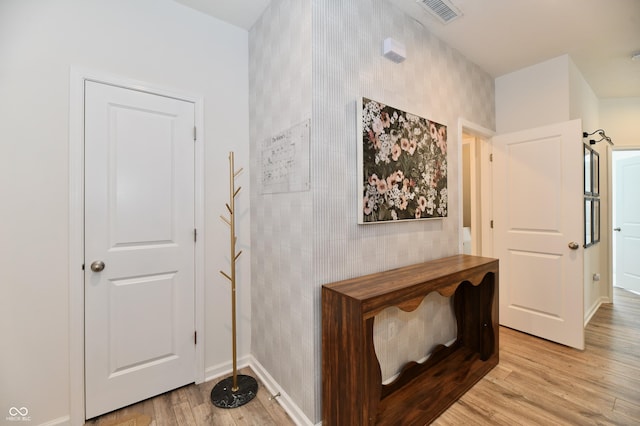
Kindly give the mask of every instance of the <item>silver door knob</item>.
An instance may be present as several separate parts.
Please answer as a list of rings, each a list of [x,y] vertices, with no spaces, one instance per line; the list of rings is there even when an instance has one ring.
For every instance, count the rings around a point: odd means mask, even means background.
[[[579,244],[575,242],[570,242],[568,245],[569,248],[573,250],[577,250],[579,248]]]
[[[613,229],[613,231],[620,232],[621,230],[621,228],[619,227],[617,227]]]
[[[93,272],[99,272],[105,269],[105,264],[103,261],[99,261],[99,260],[91,263],[90,267]]]

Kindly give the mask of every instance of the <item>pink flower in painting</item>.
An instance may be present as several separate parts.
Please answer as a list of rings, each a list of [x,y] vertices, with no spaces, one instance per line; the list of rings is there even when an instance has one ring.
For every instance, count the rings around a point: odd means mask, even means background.
[[[437,145],[440,149],[442,154],[446,156],[447,145],[447,141],[446,128],[443,126],[438,129]]]
[[[410,191],[409,180],[410,179],[405,178],[403,181],[403,185],[402,190],[403,192],[408,193]]]
[[[403,172],[399,170],[395,172],[394,172],[388,176],[387,181],[387,185],[390,187],[397,183],[402,181],[404,177]]]
[[[431,139],[435,141],[438,137],[438,131],[436,125],[432,122],[429,123],[429,128]]]
[[[377,190],[380,194],[384,194],[388,189],[388,187],[385,179],[379,179],[377,182]]]
[[[390,118],[387,112],[382,112],[380,116],[382,126],[384,127],[382,128],[389,128],[391,124]]]
[[[401,201],[399,206],[400,210],[406,210],[406,209],[408,205],[408,201],[406,197],[406,196],[403,195],[400,197]]]
[[[393,161],[398,161],[399,158],[402,152],[400,147],[398,144],[394,144],[391,151]]]
[[[396,181],[395,178],[395,174],[391,174],[391,175],[387,177],[386,182],[387,180],[387,186],[388,188],[392,188]]]
[[[409,139],[403,138],[401,140],[401,147],[403,151],[409,151],[410,145]]]
[[[369,197],[367,196],[365,196],[363,202],[363,206],[364,206],[363,210],[365,215],[367,215],[371,214],[372,210],[372,209],[369,202]]]
[[[372,174],[368,179],[368,183],[371,185],[376,186],[378,181],[379,180],[377,175],[376,174]]]
[[[381,148],[381,144],[376,134],[370,130],[368,132],[369,139],[376,150]]]
[[[417,147],[417,143],[416,141],[412,139],[410,142],[408,152],[411,155],[413,155]]]
[[[418,209],[422,212],[426,209],[427,205],[427,201],[425,197],[424,196],[420,196],[418,200]]]

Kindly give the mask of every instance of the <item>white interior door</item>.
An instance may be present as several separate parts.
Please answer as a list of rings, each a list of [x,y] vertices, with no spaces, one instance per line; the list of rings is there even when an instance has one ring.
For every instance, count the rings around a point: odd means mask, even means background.
[[[95,82],[87,82],[85,88],[85,371],[86,417],[90,418],[192,382],[195,376],[194,315],[194,103]]]
[[[640,293],[640,263],[638,259],[640,252],[640,184],[640,156],[637,156],[616,161],[616,212],[614,232],[616,240],[616,285]]]
[[[580,119],[569,122],[493,137],[494,255],[500,259],[500,273],[499,312],[501,324],[540,337],[580,349],[584,348],[583,255],[583,197],[582,193],[583,163]]]

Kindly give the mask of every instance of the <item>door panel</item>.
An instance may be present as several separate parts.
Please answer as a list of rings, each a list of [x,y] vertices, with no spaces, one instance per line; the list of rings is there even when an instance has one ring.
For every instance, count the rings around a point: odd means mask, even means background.
[[[172,241],[172,229],[173,217],[172,200],[175,191],[172,174],[165,172],[172,170],[173,154],[172,116],[153,111],[143,111],[115,106],[110,109],[114,142],[109,174],[111,178],[111,200],[112,218],[116,221],[112,225],[114,246],[162,242],[167,243]]]
[[[176,277],[175,273],[152,276],[145,276],[127,279],[112,280],[109,287],[109,329],[113,331],[109,342],[110,352],[110,370],[115,375],[120,375],[145,366],[151,363],[158,363],[172,360],[175,356],[175,352],[173,342],[175,338],[172,325],[175,321],[172,304],[176,283]],[[141,306],[144,306],[144,315],[141,315]],[[135,327],[130,326],[135,323]]]
[[[513,231],[531,231],[536,232],[545,231],[558,232],[561,221],[559,208],[560,204],[558,198],[557,183],[561,181],[562,159],[561,145],[555,137],[528,140],[520,139],[517,143],[509,144],[506,154],[509,159],[507,174],[509,178],[507,185],[508,191],[507,195],[509,216],[509,228]]]
[[[494,227],[494,253],[500,260],[501,277],[500,284],[500,320],[501,324],[524,332],[580,349],[584,349],[583,309],[583,252],[581,246],[576,251],[569,248],[569,242],[582,242],[582,170],[583,164],[580,120],[493,137]]]
[[[620,160],[616,162],[616,211],[615,226],[620,228],[620,231],[615,233],[616,241],[616,285],[640,293],[640,262],[638,262],[638,253],[640,253],[640,185],[640,156]]]
[[[532,313],[534,315],[545,315],[558,318],[561,314],[560,298],[550,298],[549,295],[556,290],[555,286],[561,279],[562,265],[560,256],[541,253],[510,250],[509,255],[509,261],[510,269],[509,282],[516,282],[520,284],[510,286],[510,308]]]
[[[85,93],[85,351],[86,415],[90,418],[192,382],[195,376],[194,315],[194,143],[193,139],[194,105],[189,102],[94,82],[86,82]],[[93,271],[89,265],[96,261],[105,262],[104,271]]]

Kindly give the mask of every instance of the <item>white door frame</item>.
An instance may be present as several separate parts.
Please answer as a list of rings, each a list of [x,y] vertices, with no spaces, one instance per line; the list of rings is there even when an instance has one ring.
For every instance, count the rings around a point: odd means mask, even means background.
[[[608,253],[609,279],[608,294],[609,298],[608,303],[614,302],[613,291],[614,284],[613,273],[615,259],[613,257],[613,227],[615,223],[613,215],[613,198],[614,194],[613,181],[613,151],[640,151],[640,146],[607,146],[607,156],[608,160],[607,164],[608,186],[608,220],[606,224],[601,223],[601,237],[608,234]],[[603,234],[602,229],[603,226],[607,226],[607,232]]]
[[[69,125],[69,325],[69,347],[70,413],[72,425],[83,425],[85,420],[84,327],[84,272],[82,268],[84,261],[84,92],[84,82],[88,80],[178,99],[194,103],[195,109],[195,125],[198,130],[195,151],[195,225],[199,235],[204,236],[204,152],[203,97],[97,71],[84,69],[72,66],[70,74]],[[204,351],[205,346],[204,319],[204,242],[202,237],[195,242],[195,327],[199,338],[195,350],[194,381],[199,384],[205,380]]]
[[[494,136],[495,132],[459,117],[457,124],[458,138],[458,188],[458,214],[459,218],[458,229],[458,252],[463,254],[463,215],[462,172],[463,132],[484,139],[490,144],[490,139]],[[491,234],[489,224],[486,219],[490,217],[491,201],[486,200],[482,204],[482,209],[481,216],[484,220],[481,226],[483,242]],[[491,183],[484,180],[481,183],[481,193],[492,192]],[[489,245],[482,243],[483,250],[482,255],[486,257],[494,253],[485,253],[485,247],[492,247],[492,244]]]

